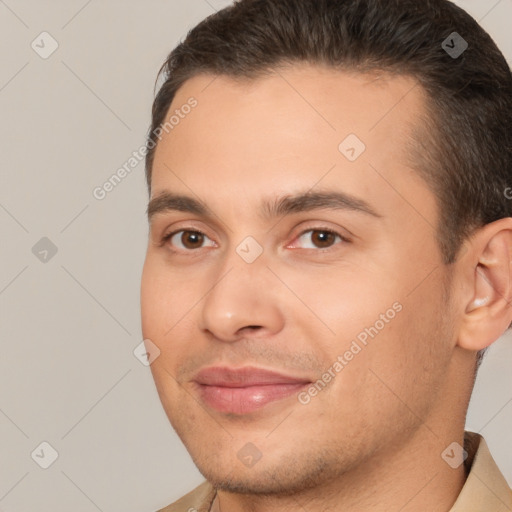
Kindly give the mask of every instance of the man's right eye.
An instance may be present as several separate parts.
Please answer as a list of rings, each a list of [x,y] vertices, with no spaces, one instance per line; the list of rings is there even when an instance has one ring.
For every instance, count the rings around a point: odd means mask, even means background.
[[[198,249],[207,246],[215,246],[215,242],[210,239],[203,233],[197,230],[192,230],[182,229],[180,230],[171,232],[163,237],[162,241],[162,245],[170,245],[172,250],[176,249],[188,251]],[[206,245],[202,245],[206,242]]]

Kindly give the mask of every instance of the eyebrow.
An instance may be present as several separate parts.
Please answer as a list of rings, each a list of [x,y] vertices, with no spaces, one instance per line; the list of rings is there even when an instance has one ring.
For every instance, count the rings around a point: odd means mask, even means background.
[[[366,214],[378,218],[383,217],[377,212],[364,200],[343,192],[306,192],[264,201],[261,206],[261,216],[269,220],[282,216],[323,209],[344,210]],[[189,196],[177,194],[168,191],[164,191],[149,202],[147,212],[149,222],[155,215],[175,211],[185,212],[201,216],[209,216],[210,209],[204,203]]]

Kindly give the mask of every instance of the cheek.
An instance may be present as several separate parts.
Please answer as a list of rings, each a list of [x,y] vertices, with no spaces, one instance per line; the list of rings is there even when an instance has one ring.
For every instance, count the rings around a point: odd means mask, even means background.
[[[197,286],[198,279],[184,278],[183,274],[169,268],[162,259],[148,254],[143,269],[141,283],[141,306],[142,328],[144,337],[163,341],[180,329],[182,323],[187,317],[201,296],[201,293]]]
[[[313,322],[310,315],[296,315],[301,327],[312,336],[311,341],[318,345],[327,347],[337,353],[349,349],[351,341],[357,338],[363,343],[371,338],[368,331],[381,333],[388,330],[400,313],[400,283],[395,280],[388,282],[377,274],[367,272],[357,267],[352,266],[336,271],[330,269],[323,273],[318,273],[313,277],[296,276],[293,288],[304,301],[308,308],[317,315]],[[302,310],[306,312],[302,304],[296,303],[295,307],[296,311]],[[314,339],[321,336],[321,340]]]
[[[293,285],[299,296],[309,298],[307,303],[320,319],[311,320],[311,315],[295,315],[301,331],[306,334],[310,342],[327,369],[341,356],[345,376],[338,381],[349,380],[354,383],[361,381],[361,375],[367,375],[370,380],[375,380],[374,372],[382,371],[391,384],[405,390],[411,381],[418,378],[417,369],[427,368],[431,376],[444,327],[440,318],[443,314],[442,297],[442,284],[435,272],[419,287],[412,292],[418,281],[417,272],[412,280],[403,267],[401,273],[393,272],[367,273],[353,268],[336,273],[331,273],[329,277],[317,275],[313,280],[297,279]],[[325,283],[321,288],[319,282]]]
[[[146,337],[149,332],[157,315],[155,315],[154,310],[159,307],[160,301],[160,293],[157,276],[158,276],[158,271],[155,262],[148,251],[144,264],[141,278],[140,299],[143,335]]]
[[[176,397],[180,391],[179,386],[175,380],[184,361],[192,360],[201,350],[197,343],[191,343],[191,337],[197,330],[197,315],[200,310],[201,304],[200,299],[205,293],[201,286],[205,287],[206,280],[171,268],[159,257],[149,255],[146,259],[143,270],[141,284],[141,313],[143,337],[152,341],[160,349],[160,356],[150,365],[153,377],[162,401],[170,407],[174,401],[169,397]]]
[[[438,276],[433,275],[413,292],[405,293],[400,300],[403,309],[378,337],[368,351],[368,367],[374,386],[378,386],[387,397],[387,403],[396,402],[397,407],[407,404],[414,408],[414,413],[420,417],[426,417],[429,410],[435,403],[435,392],[441,385],[446,376],[451,354],[451,327],[448,307],[443,297],[443,285]]]

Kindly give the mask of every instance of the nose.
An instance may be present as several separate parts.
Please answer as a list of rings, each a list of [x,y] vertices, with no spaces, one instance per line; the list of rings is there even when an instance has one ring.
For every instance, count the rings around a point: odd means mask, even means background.
[[[227,342],[233,342],[242,338],[253,337],[265,337],[271,334],[277,334],[284,326],[284,317],[279,305],[278,289],[275,278],[263,262],[248,264],[242,262],[233,264],[213,286],[202,303],[201,322],[202,330],[210,332],[216,339]]]

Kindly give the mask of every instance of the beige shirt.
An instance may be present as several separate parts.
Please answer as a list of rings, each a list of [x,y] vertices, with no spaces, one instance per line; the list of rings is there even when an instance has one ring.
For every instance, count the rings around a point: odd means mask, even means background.
[[[512,491],[495,463],[483,438],[477,434],[466,432],[465,448],[468,453],[467,461],[470,466],[470,471],[465,483],[457,499],[450,512],[512,512]],[[158,511],[159,512],[208,512],[216,495],[216,491],[207,481],[176,502]]]

